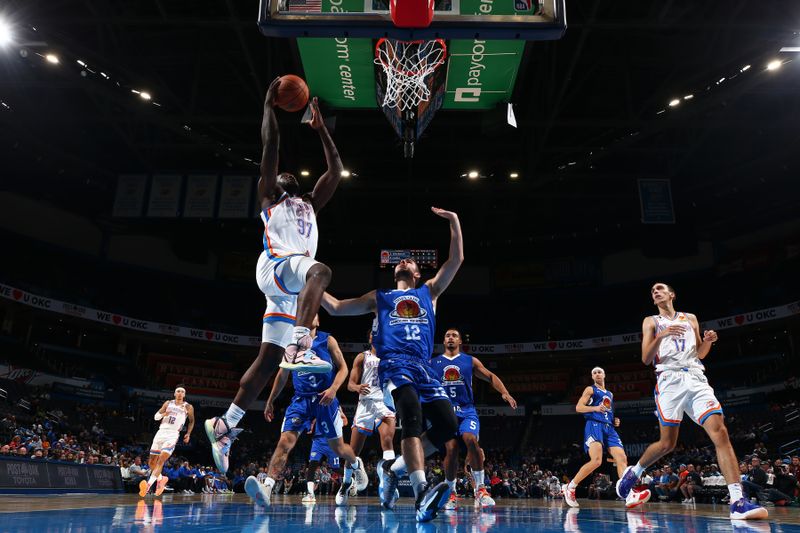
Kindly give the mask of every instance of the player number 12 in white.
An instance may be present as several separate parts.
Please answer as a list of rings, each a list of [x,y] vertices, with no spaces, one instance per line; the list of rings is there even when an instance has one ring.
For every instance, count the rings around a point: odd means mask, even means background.
[[[420,334],[420,330],[419,326],[415,325],[405,325],[406,340],[414,340],[416,341],[421,340]]]

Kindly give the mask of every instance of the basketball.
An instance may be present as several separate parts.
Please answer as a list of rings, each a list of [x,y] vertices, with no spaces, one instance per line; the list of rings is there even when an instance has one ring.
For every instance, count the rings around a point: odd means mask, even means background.
[[[295,75],[283,75],[277,91],[275,104],[282,109],[289,112],[295,112],[304,108],[308,102],[309,94],[309,90],[307,85],[303,79]]]

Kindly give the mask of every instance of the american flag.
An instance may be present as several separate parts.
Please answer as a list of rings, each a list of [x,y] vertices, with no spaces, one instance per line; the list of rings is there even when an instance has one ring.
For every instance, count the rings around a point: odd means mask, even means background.
[[[321,12],[322,0],[288,0],[288,12],[314,12],[318,13]]]

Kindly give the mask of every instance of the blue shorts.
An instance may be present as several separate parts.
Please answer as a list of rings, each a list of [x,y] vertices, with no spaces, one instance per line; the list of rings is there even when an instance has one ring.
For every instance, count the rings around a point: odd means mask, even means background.
[[[474,407],[459,408],[454,406],[455,413],[459,424],[458,435],[460,436],[466,433],[470,433],[478,437],[480,432],[480,424],[478,415]]]
[[[339,412],[339,403],[336,398],[329,406],[323,406],[319,404],[319,396],[303,396],[295,395],[286,411],[282,426],[282,432],[290,431],[303,432],[310,430],[312,420],[316,419],[316,432],[327,439],[342,438],[342,422]]]
[[[614,427],[610,424],[603,423],[592,421],[587,421],[585,426],[584,437],[584,451],[588,452],[590,443],[597,442],[601,443],[604,449],[608,449],[614,447],[624,448],[619,436]]]
[[[410,357],[402,355],[390,355],[385,358],[381,358],[378,369],[380,382],[384,392],[386,405],[394,411],[393,400],[386,401],[391,395],[392,390],[409,384],[413,386],[419,397],[421,403],[429,403],[434,401],[448,398],[446,392],[428,364],[415,357]]]
[[[323,457],[327,457],[330,467],[337,469],[340,467],[340,458],[334,454],[330,448],[326,438],[315,434],[312,443],[311,451],[309,455],[309,461],[321,461]]]

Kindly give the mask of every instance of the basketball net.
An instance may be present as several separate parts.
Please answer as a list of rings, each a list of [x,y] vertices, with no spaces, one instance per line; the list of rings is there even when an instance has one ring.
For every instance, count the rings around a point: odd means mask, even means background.
[[[429,100],[431,93],[425,81],[427,76],[434,72],[446,59],[446,43],[441,39],[426,41],[403,41],[381,38],[376,45],[375,63],[381,66],[386,77],[386,89],[383,102],[384,106],[395,107],[402,111],[417,106],[420,102]]]

